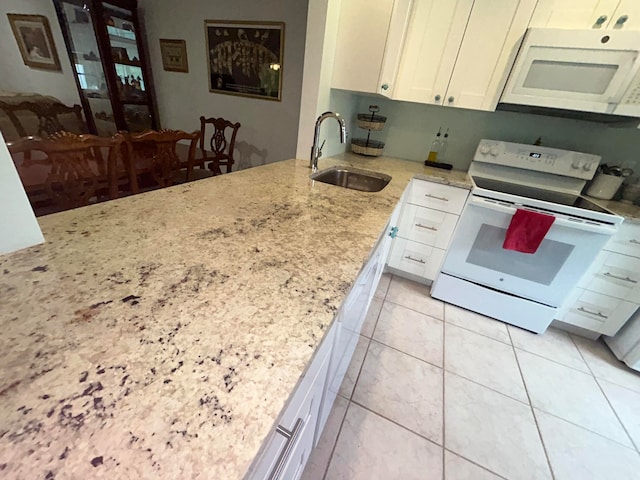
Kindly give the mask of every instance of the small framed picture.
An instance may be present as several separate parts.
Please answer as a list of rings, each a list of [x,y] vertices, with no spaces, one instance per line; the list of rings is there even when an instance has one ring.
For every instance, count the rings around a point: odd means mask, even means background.
[[[164,39],[160,39],[160,47],[164,71],[188,73],[188,60],[185,40]]]
[[[55,46],[47,17],[40,15],[7,14],[14,35],[24,62],[29,67],[61,71],[61,66]]]
[[[285,23],[281,22],[260,22],[205,20],[205,32],[210,92],[229,94],[271,100],[280,101],[282,96],[282,85]]]

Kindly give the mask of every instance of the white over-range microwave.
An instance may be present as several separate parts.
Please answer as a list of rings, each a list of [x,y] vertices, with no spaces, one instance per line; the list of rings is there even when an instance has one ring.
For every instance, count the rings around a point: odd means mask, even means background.
[[[640,31],[600,30],[580,30],[532,28],[527,31],[502,95],[499,108],[506,109],[537,111],[535,107],[559,111],[588,112],[609,116],[640,117]],[[517,107],[533,107],[529,109]]]

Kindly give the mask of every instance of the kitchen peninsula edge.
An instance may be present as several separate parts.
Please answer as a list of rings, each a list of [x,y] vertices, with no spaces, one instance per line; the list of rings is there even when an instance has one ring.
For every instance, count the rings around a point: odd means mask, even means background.
[[[367,158],[346,154],[320,161],[320,169],[339,163],[386,173],[394,178],[381,193],[364,193],[310,181],[308,160],[290,160],[39,218],[47,242],[0,258],[1,385],[3,417],[0,421],[0,469],[4,478],[178,478],[242,478],[273,426],[412,176],[470,188],[465,172],[441,172],[414,162],[385,157]]]

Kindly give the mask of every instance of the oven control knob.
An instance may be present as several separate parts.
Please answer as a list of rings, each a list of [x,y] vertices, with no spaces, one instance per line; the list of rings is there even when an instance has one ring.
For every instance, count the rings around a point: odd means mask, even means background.
[[[590,163],[585,163],[583,167],[583,170],[588,171],[589,171],[592,169],[593,165]]]
[[[571,167],[574,169],[578,169],[583,168],[584,164],[584,161],[582,160],[576,160],[572,163]]]
[[[490,154],[495,157],[499,155],[500,152],[498,146],[492,146],[490,150]]]
[[[484,155],[488,154],[490,151],[490,146],[486,144],[482,144],[480,147],[480,153]]]

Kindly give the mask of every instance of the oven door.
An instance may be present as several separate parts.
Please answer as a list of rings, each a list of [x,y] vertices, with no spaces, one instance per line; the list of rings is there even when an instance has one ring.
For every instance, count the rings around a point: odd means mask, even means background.
[[[506,233],[512,217],[522,205],[470,195],[455,232],[442,268],[442,272],[488,287],[554,307],[560,306],[565,297],[586,271],[607,241],[615,232],[616,228],[612,225],[583,221],[558,214],[542,243],[534,254],[528,254],[502,248]]]
[[[526,36],[500,101],[502,103],[610,114],[619,114],[617,109],[640,67],[640,32],[548,29],[530,29]],[[640,109],[626,113],[639,115]]]

